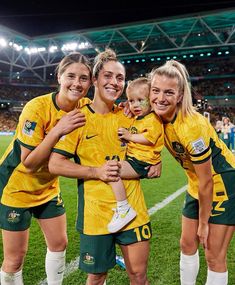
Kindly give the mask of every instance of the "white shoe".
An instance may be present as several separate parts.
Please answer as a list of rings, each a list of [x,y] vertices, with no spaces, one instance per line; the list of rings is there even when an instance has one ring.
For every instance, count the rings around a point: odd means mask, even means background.
[[[111,233],[117,232],[125,226],[136,217],[136,211],[131,207],[129,207],[126,211],[118,212],[116,208],[115,210],[114,208],[115,212],[111,221],[108,225],[108,231]]]

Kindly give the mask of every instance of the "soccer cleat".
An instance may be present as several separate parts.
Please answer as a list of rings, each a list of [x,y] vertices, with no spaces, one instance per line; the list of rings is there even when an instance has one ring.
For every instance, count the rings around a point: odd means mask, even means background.
[[[131,221],[136,217],[136,211],[131,207],[130,207],[125,211],[117,211],[119,210],[115,209],[114,208],[115,212],[111,221],[108,225],[108,230],[110,233],[114,233],[118,231],[128,224]]]

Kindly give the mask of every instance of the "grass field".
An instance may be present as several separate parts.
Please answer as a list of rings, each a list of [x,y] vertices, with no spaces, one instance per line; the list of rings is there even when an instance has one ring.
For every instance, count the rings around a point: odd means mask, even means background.
[[[151,240],[151,250],[148,271],[149,280],[151,285],[173,285],[180,284],[179,279],[179,246],[181,209],[183,204],[184,194],[183,194],[151,216],[153,232],[153,237]],[[164,199],[186,184],[186,178],[183,171],[176,162],[170,156],[164,149],[163,156],[163,165],[162,178],[150,180],[145,179],[141,181],[148,208],[150,208]],[[44,260],[46,249],[42,233],[34,219],[31,227],[29,249],[25,262],[24,271],[24,285],[38,285],[39,281],[45,279],[44,264]],[[67,263],[69,263],[79,255],[79,236],[75,229],[77,197],[76,192],[76,182],[72,179],[61,178],[62,193],[65,203],[67,214],[69,244],[67,250]],[[125,270],[117,266],[110,271],[106,285],[128,285],[128,280]],[[85,285],[86,275],[79,270],[77,270],[65,278],[63,284],[66,285]],[[228,264],[230,273],[229,278],[229,285],[235,284],[235,243],[233,241],[230,247],[228,259]],[[201,262],[200,274],[198,278],[197,285],[205,285],[206,269],[202,250],[200,248]],[[9,144],[11,137],[0,137],[0,156]],[[2,247],[0,253],[0,258],[2,262]]]

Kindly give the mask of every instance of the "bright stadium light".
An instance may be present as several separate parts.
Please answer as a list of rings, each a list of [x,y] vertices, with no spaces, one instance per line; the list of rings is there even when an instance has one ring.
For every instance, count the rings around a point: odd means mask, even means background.
[[[78,45],[77,43],[73,42],[65,44],[64,44],[61,49],[63,51],[72,51],[77,49]]]
[[[15,44],[17,43],[9,42],[9,46],[11,47],[17,51],[19,51],[23,49],[23,46],[21,45]]]
[[[7,42],[4,38],[0,38],[0,46],[2,47],[6,47],[7,46]]]
[[[25,49],[24,49],[26,53],[30,55],[30,54],[34,54],[46,51],[46,48],[44,47],[36,48],[38,47],[32,47],[28,48],[30,47],[25,47]]]
[[[78,49],[86,49],[91,47],[91,44],[87,42],[80,42],[82,43],[78,44]]]
[[[56,52],[58,49],[58,47],[56,46],[50,46],[49,48],[49,52],[52,53]]]
[[[91,46],[92,45],[87,42],[83,42],[79,43],[79,44],[75,42],[71,42],[71,43],[64,44],[61,49],[63,51],[73,51],[77,49],[85,49],[91,47]]]

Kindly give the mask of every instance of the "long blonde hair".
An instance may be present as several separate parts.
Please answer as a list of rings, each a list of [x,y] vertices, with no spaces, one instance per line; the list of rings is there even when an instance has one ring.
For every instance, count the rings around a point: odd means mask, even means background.
[[[181,110],[182,114],[182,118],[185,118],[186,116],[195,114],[196,111],[194,107],[193,108],[192,97],[191,88],[189,80],[189,75],[187,70],[185,66],[181,63],[175,60],[169,60],[163,65],[157,68],[153,69],[149,75],[149,78],[151,83],[156,74],[157,75],[162,76],[166,76],[170,78],[175,78],[178,80],[179,92],[179,93],[183,95],[181,100],[178,104],[179,110]]]

